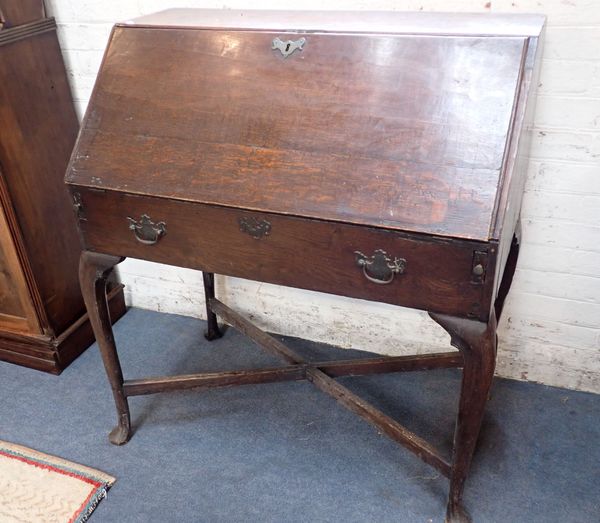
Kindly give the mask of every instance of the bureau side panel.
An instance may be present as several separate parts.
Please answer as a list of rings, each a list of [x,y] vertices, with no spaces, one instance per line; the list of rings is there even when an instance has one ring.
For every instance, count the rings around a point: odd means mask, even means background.
[[[487,243],[441,240],[376,228],[249,211],[105,191],[92,190],[72,187],[73,191],[79,191],[82,204],[80,227],[88,250],[187,267],[243,278],[467,317],[487,318],[492,293],[487,282],[493,281],[493,273],[485,282],[473,283],[472,271],[475,252],[483,253],[484,269],[492,271],[495,246]],[[390,284],[373,283],[366,278],[357,262],[357,251],[370,257],[381,248],[391,257],[406,260],[405,273],[396,275]],[[141,223],[143,214],[166,232],[153,246],[139,242],[131,228],[133,221]]]
[[[514,234],[520,242],[520,213],[528,166],[533,124],[536,102],[535,98],[537,89],[543,44],[543,31],[539,38],[530,38],[528,44],[525,58],[521,84],[517,101],[511,138],[506,156],[505,172],[502,178],[502,186],[497,205],[497,212],[494,226],[489,235],[499,241],[499,250],[496,273],[495,292],[499,291]]]

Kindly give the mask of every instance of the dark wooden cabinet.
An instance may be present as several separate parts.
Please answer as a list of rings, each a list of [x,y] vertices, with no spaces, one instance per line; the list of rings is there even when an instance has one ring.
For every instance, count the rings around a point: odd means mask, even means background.
[[[0,4],[0,26],[7,28],[23,25],[41,20],[45,18],[45,10],[43,0],[3,0]]]
[[[0,165],[0,359],[47,371],[58,373],[94,341],[77,280],[78,259],[81,249],[72,204],[62,180],[79,127],[58,42],[54,20],[45,17],[42,0],[25,2],[0,0]],[[109,293],[115,319],[125,311],[121,286],[114,285]]]

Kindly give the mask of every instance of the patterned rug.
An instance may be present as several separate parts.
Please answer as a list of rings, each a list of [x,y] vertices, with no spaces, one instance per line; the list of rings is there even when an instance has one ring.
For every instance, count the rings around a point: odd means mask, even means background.
[[[0,523],[77,523],[86,521],[116,479],[97,470],[0,440]]]

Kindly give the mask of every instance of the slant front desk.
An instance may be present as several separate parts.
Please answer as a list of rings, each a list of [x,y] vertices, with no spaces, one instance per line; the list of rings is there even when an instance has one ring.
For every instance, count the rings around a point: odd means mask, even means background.
[[[109,438],[118,445],[130,438],[129,396],[177,389],[305,379],[384,431],[450,479],[447,521],[466,521],[460,502],[495,366],[497,320],[509,287],[517,257],[519,215],[533,99],[544,19],[540,16],[461,15],[420,13],[280,12],[259,11],[173,10],[115,25],[66,177],[72,195],[85,248],[80,265],[81,284],[117,405],[118,424]],[[106,277],[125,256],[204,270],[209,340],[220,336],[217,316],[240,330],[286,362],[277,368],[124,380],[110,326],[105,296]],[[214,287],[214,273],[426,310],[449,334],[458,351],[432,355],[329,362],[306,361],[217,299]],[[447,460],[437,450],[337,382],[339,376],[440,368],[463,367],[463,376],[452,458]]]

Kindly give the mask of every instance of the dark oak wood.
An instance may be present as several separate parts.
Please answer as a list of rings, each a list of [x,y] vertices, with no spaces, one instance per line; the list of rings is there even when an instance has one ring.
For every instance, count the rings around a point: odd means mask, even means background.
[[[322,362],[312,363],[312,366],[318,368],[330,377],[357,376],[370,374],[417,371],[421,371],[448,368],[462,367],[463,361],[461,355],[455,352],[439,353],[392,357],[367,358],[358,360],[341,360],[330,362]]]
[[[76,321],[66,330],[57,337],[54,341],[58,369],[64,369],[81,354],[83,348],[89,347],[93,342],[95,338],[87,311],[83,316]],[[124,286],[120,284],[115,284],[111,281],[108,286],[107,298],[109,309],[111,323],[115,322],[125,314],[126,310],[125,298],[123,291]]]
[[[313,383],[321,390],[329,394],[343,405],[379,428],[391,438],[404,446],[446,476],[450,476],[450,466],[429,443],[407,429],[334,380],[327,372],[328,368],[334,370],[333,375],[344,375],[338,370],[350,367],[354,370],[361,368],[361,359],[353,362],[343,364],[336,370],[336,362],[328,363],[317,369],[317,364],[310,364],[306,366],[306,378]],[[305,360],[283,344],[256,327],[250,322],[218,300],[214,299],[210,301],[211,309],[233,326],[252,339],[268,351],[280,357],[285,361],[298,364],[306,364]],[[436,355],[424,359],[437,360],[442,362],[441,366],[449,361],[447,355]],[[379,366],[378,372],[386,372],[385,367]],[[371,370],[376,371],[375,366],[371,365]]]
[[[15,26],[19,26],[45,18],[45,9],[43,0],[0,0],[0,29],[7,29]]]
[[[524,58],[522,80],[515,106],[513,119],[514,123],[510,135],[510,140],[506,151],[497,201],[492,237],[499,239],[498,254],[496,259],[495,282],[494,288],[496,294],[500,291],[500,285],[507,279],[504,275],[506,265],[511,254],[513,239],[515,234],[520,241],[520,214],[521,204],[529,158],[530,145],[532,137],[533,119],[535,107],[535,97],[531,95],[535,90],[538,81],[541,64],[540,56],[544,38],[543,26],[537,37],[528,39],[527,50]]]
[[[228,386],[299,380],[306,379],[306,372],[304,367],[300,365],[267,369],[194,374],[124,381],[123,388],[126,396],[133,396],[193,388],[211,388]]]
[[[88,113],[67,177],[69,183],[213,204],[488,241],[504,148],[510,127],[514,95],[519,84],[524,38],[434,37],[417,38],[403,35],[312,35],[302,53],[286,59],[274,54],[270,43],[278,33],[176,30],[116,27],[92,99],[94,113]],[[161,185],[153,184],[153,173],[160,173]],[[120,48],[139,51],[126,53],[112,52]],[[165,120],[177,121],[177,126],[164,126]],[[162,97],[163,92],[178,93],[177,97]],[[298,39],[303,34],[288,34],[285,38]],[[128,161],[132,155],[137,159],[133,168]],[[149,107],[147,99],[162,101]],[[137,83],[146,85],[140,96]],[[163,64],[168,53],[170,67]]]
[[[450,464],[446,462],[435,448],[427,442],[395,421],[355,394],[319,370],[309,369],[307,373],[307,378],[320,389],[333,397],[344,406],[368,421],[378,428],[389,437],[399,443],[447,477],[451,474]]]
[[[123,376],[112,331],[106,292],[108,279],[115,265],[123,261],[123,258],[88,252],[82,252],[79,269],[79,278],[82,292],[94,333],[111,386],[118,414],[118,424],[108,437],[113,444],[120,445],[127,442],[131,434],[129,407],[123,387]]]
[[[236,385],[264,383],[280,381],[307,379],[307,368],[318,369],[330,377],[355,376],[406,371],[419,371],[443,368],[462,367],[463,361],[461,357],[455,353],[445,353],[414,356],[368,358],[357,360],[328,361],[291,365],[287,367],[278,367],[270,369],[247,370],[206,373],[127,380],[123,381],[123,388],[126,396],[131,396],[157,393],[190,388],[209,388]]]
[[[215,299],[211,299],[208,305],[212,311],[220,316],[231,325],[257,343],[263,348],[270,353],[281,358],[288,363],[304,363],[303,359],[299,357],[296,353],[287,347],[282,343],[247,321],[244,317],[221,302]]]
[[[308,364],[305,369],[305,377],[321,390],[330,395],[347,408],[359,415],[382,430],[388,436],[404,446],[446,476],[450,476],[450,466],[430,444],[389,417],[336,381],[326,373],[327,367],[335,369],[337,363],[333,362],[325,365],[323,370],[314,364]],[[250,322],[218,300],[213,299],[209,302],[211,309],[242,333],[248,336],[268,351],[278,356],[287,362],[306,365],[306,361],[292,350],[259,329]],[[355,369],[360,367],[361,360],[350,363]],[[437,359],[447,361],[447,356],[437,356]],[[380,367],[378,371],[385,371],[385,367]],[[374,366],[370,368],[375,371]]]
[[[16,1],[0,0],[0,11],[5,22],[0,31],[0,156],[0,359],[55,373],[59,373],[94,341],[79,288],[77,269],[81,245],[72,208],[72,202],[63,182],[64,173],[79,129],[56,32],[55,19],[44,17],[43,2],[30,0]],[[112,316],[115,321],[125,312],[122,288],[114,286]],[[35,357],[28,351],[29,346],[35,351]]]
[[[41,334],[42,330],[36,313],[34,304],[29,292],[26,276],[20,262],[15,243],[10,232],[10,226],[4,209],[0,205],[0,326],[11,330],[29,332]]]
[[[118,193],[113,191],[95,190],[79,187],[77,192],[86,216],[80,223],[86,249],[198,269],[205,271],[324,292],[385,302],[420,309],[468,317],[488,318],[497,242],[479,242],[431,237],[384,229],[236,209]],[[389,285],[375,285],[364,277],[362,270],[356,263],[355,251],[371,254],[378,249],[406,260],[406,270]],[[139,242],[129,228],[128,216],[139,220],[142,214],[149,214],[153,221],[166,223],[167,232],[155,245],[149,246]],[[240,219],[267,220],[271,228],[269,235],[258,239],[240,231]],[[481,284],[471,283],[475,251],[488,253],[484,262],[487,275]]]
[[[87,312],[57,337],[41,334],[14,332],[7,330],[0,331],[0,360],[17,364],[57,375],[81,354],[82,350],[91,345],[94,340],[94,336]],[[122,285],[118,285],[111,288],[108,297],[111,321],[117,321],[126,311]]]
[[[76,276],[80,247],[69,196],[61,182],[78,130],[78,123],[55,31],[40,34],[0,48],[3,66],[0,81],[1,117],[3,124],[15,131],[1,135],[0,158],[3,179],[19,228],[19,232],[47,319],[46,332],[60,333],[85,312]],[[52,221],[46,224],[47,217],[52,217]],[[59,259],[61,263],[47,263]]]
[[[355,376],[384,373],[431,370],[441,368],[462,367],[463,363],[462,357],[456,353],[443,353],[414,356],[386,357],[346,360],[299,363],[288,366],[269,369],[227,371],[223,372],[206,373],[126,380],[123,383],[124,392],[127,397],[131,396],[157,393],[192,388],[209,388],[236,385],[264,383],[282,381],[307,379],[307,368],[320,370],[330,377]],[[267,336],[262,336],[261,341],[265,341]],[[261,342],[261,347],[266,347]]]
[[[244,317],[220,301],[214,298],[209,301],[210,310],[215,313],[236,329],[257,343],[264,349],[288,363],[299,364],[306,364],[322,371],[331,377],[335,377],[406,371],[413,371],[432,370],[438,368],[462,367],[463,362],[461,355],[455,352],[449,353],[440,353],[393,357],[385,357],[317,362],[307,362],[294,351],[290,349],[284,344],[255,326]]]
[[[509,292],[516,269],[520,246],[520,239],[516,234],[512,240],[511,245],[505,264],[503,274],[498,291],[494,307],[496,317],[499,322],[503,310],[506,298]]]
[[[451,344],[461,351],[463,358],[463,373],[459,407],[454,438],[450,490],[447,516],[447,521],[454,522],[471,521],[460,502],[482,420],[485,406],[494,373],[497,341],[494,309],[487,324],[476,321],[436,314],[430,314],[433,320],[442,326],[451,336]]]
[[[210,309],[210,300],[215,298],[214,279],[214,274],[205,271],[203,274],[203,280],[205,293],[205,297],[207,317],[207,330],[205,333],[205,338],[210,341],[222,337],[222,333],[218,326],[216,314]]]
[[[456,15],[425,13],[253,12],[184,9],[167,11],[114,27],[82,128],[65,179],[79,206],[79,226],[84,246],[80,273],[87,303],[115,397],[119,423],[110,440],[121,445],[131,436],[127,396],[175,390],[306,379],[451,479],[446,519],[450,523],[470,521],[461,501],[495,367],[496,326],[516,268],[519,214],[545,18],[535,15]],[[103,296],[108,272],[124,256],[203,270],[209,339],[221,337],[217,317],[240,331],[286,363],[283,367],[136,379],[124,382]],[[327,362],[310,362],[215,298],[214,273],[426,310],[450,334],[456,353]],[[451,463],[447,462],[436,449],[336,381],[339,376],[433,369],[462,366],[463,375]]]

